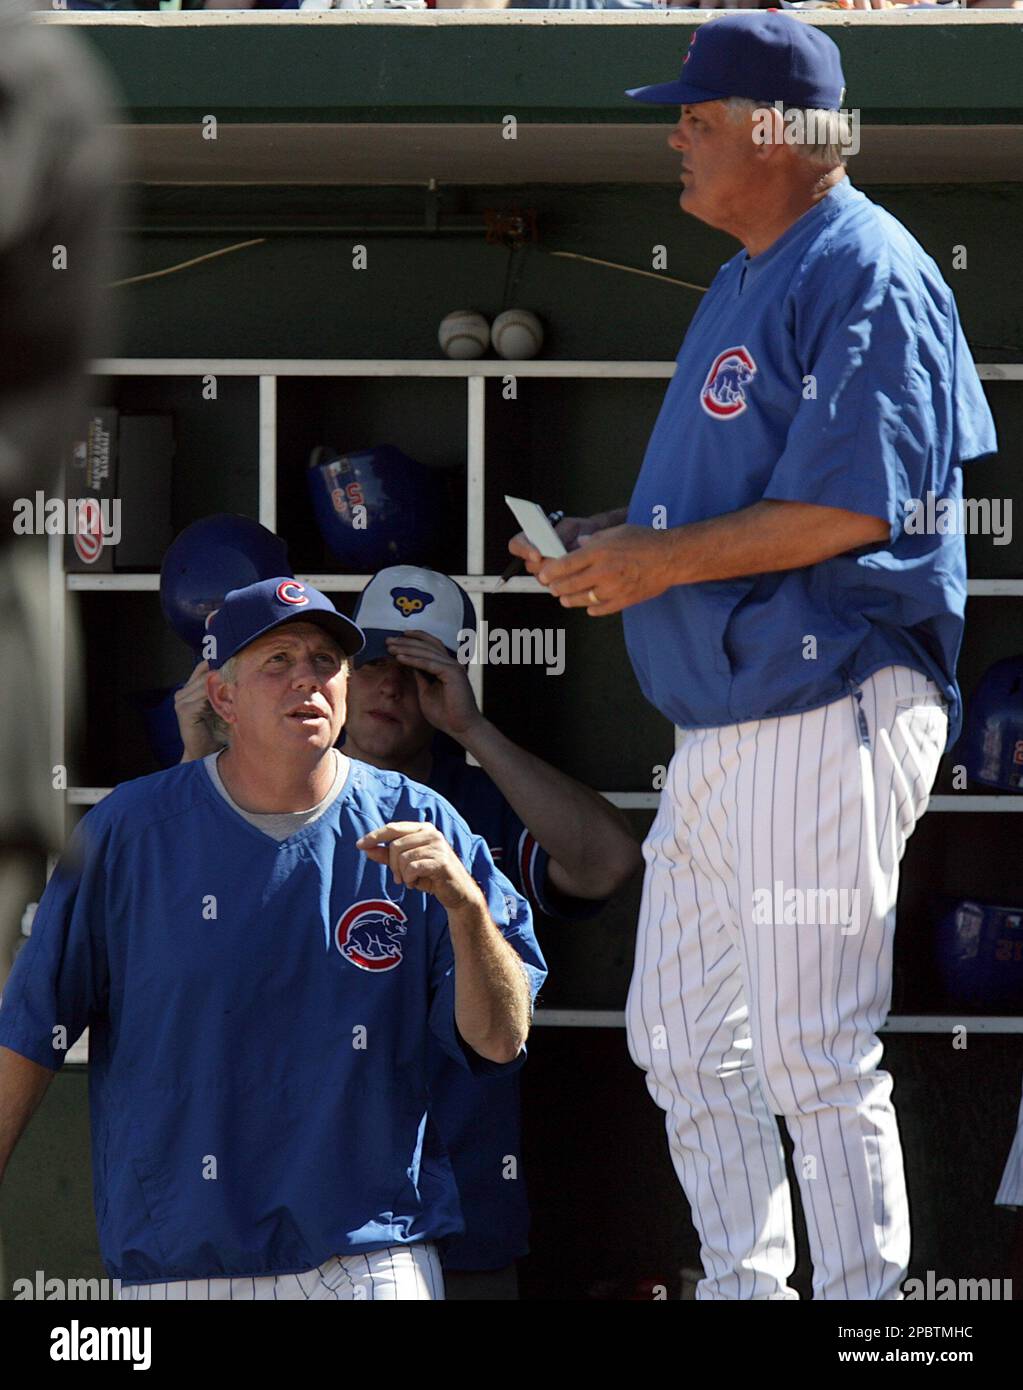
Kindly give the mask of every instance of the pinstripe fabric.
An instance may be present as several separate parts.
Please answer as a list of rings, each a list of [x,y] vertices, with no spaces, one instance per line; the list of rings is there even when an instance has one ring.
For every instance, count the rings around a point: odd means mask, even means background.
[[[120,1299],[130,1301],[191,1299],[221,1301],[303,1300],[310,1301],[427,1301],[444,1299],[443,1273],[435,1245],[430,1245],[394,1246],[363,1254],[331,1258],[316,1269],[296,1274],[237,1278],[207,1279],[121,1286]]]
[[[671,1155],[701,1236],[704,1273],[698,1299],[795,1299],[788,1283],[795,1261],[791,1203],[775,1115],[783,1116],[791,1138],[810,1243],[816,1299],[898,1299],[909,1256],[909,1226],[901,1154],[888,1074],[878,1069],[882,1048],[876,1034],[889,1009],[898,866],[908,838],[926,806],[948,729],[942,696],[924,674],[902,667],[886,667],[841,700],[803,714],[685,733],[670,766],[658,813],[643,849],[647,867],[627,1014],[629,1048],[665,1118]]]
[[[1010,1207],[1023,1207],[1023,1100],[1021,1100],[1017,1127],[995,1200],[995,1204]]]

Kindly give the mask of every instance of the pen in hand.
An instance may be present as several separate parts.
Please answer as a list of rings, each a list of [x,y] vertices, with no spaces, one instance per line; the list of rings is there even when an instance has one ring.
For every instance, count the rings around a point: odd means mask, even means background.
[[[509,579],[524,571],[525,565],[521,558],[515,556],[500,577],[498,583],[495,587],[495,592]],[[547,514],[547,519],[554,528],[564,517],[566,513],[562,510],[556,510]]]

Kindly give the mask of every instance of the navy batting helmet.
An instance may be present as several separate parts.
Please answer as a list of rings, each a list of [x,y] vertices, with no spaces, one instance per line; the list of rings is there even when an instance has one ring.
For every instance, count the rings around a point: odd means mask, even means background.
[[[985,673],[968,703],[962,757],[969,777],[978,782],[1007,791],[1023,792],[1023,655],[996,662]]]
[[[342,454],[328,447],[314,448],[308,470],[310,494],[319,529],[332,554],[352,573],[367,573],[398,564],[429,564],[431,548],[442,518],[442,493],[430,470],[389,444]]]
[[[285,542],[259,523],[241,515],[220,513],[200,519],[184,529],[168,547],[161,566],[160,595],[162,610],[169,624],[197,654],[201,651],[206,622],[211,612],[218,608],[227,592],[272,577],[291,574]]]
[[[938,970],[950,1001],[956,1005],[991,1010],[1017,1011],[1023,1002],[1023,910],[1017,907],[1004,907],[972,900],[963,900],[951,907],[940,920],[935,939]]]

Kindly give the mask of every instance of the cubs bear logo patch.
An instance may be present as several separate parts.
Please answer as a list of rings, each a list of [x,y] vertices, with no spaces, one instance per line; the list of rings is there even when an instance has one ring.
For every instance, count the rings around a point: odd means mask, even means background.
[[[394,903],[386,899],[359,901],[348,908],[338,920],[334,933],[335,945],[342,956],[357,968],[368,971],[385,971],[397,968],[403,957],[403,939],[406,934],[407,915]]]
[[[736,346],[725,350],[716,357],[708,373],[700,393],[701,405],[706,413],[718,420],[737,417],[747,409],[746,389],[753,380],[758,370],[752,355],[745,346]]]

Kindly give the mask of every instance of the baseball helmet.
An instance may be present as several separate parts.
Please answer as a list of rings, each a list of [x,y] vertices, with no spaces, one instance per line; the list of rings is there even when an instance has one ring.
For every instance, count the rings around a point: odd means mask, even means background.
[[[1023,909],[989,904],[973,900],[963,900],[954,904],[941,918],[935,938],[938,970],[949,1000],[958,1005],[993,1011],[1017,1011],[1023,1003]]]
[[[169,624],[197,654],[201,651],[206,622],[211,612],[218,608],[227,592],[272,577],[291,574],[285,542],[266,528],[249,518],[237,514],[219,513],[197,520],[178,534],[165,553],[160,574],[160,597],[162,610]]]
[[[968,775],[972,780],[1007,791],[1023,792],[1023,656],[1015,656],[995,663],[985,673],[968,703],[962,750],[962,758]]]
[[[429,563],[431,545],[444,515],[442,492],[430,470],[389,444],[343,454],[323,445],[312,450],[307,477],[314,512],[321,533],[332,554],[351,573],[373,572],[389,565]]]

